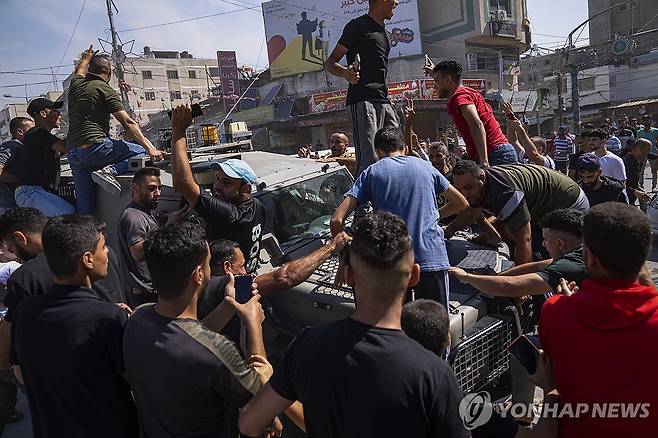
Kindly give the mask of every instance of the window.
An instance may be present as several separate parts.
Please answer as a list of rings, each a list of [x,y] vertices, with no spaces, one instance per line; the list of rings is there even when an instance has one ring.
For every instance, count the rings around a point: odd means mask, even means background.
[[[198,99],[199,97],[199,90],[191,90],[190,93],[191,97],[195,99]]]
[[[167,76],[167,78],[171,80],[172,79],[177,79],[179,78],[177,69],[173,71],[168,71],[166,72]]]
[[[152,71],[148,70],[144,70],[143,72],[142,70],[142,79],[144,80],[148,79],[152,79]]]
[[[179,91],[171,91],[170,94],[170,100],[174,100],[181,99],[181,92]]]
[[[211,77],[220,77],[219,67],[209,67],[209,73]]]
[[[579,80],[578,83],[579,89],[582,91],[591,91],[595,90],[595,77],[590,77],[588,78],[584,78]]]
[[[194,70],[189,70],[188,72],[190,80],[191,79],[195,79],[197,78],[196,71]]]
[[[145,100],[150,101],[154,101],[156,97],[155,96],[155,92],[151,91],[146,91],[144,94]]]
[[[497,11],[504,10],[507,14],[508,18],[512,16],[511,0],[489,0],[489,10],[493,15]]]

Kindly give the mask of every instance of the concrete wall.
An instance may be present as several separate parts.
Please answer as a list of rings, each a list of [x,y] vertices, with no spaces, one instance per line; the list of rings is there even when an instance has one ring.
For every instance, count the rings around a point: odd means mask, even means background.
[[[610,66],[610,79],[612,100],[617,102],[635,99],[644,99],[658,96],[658,76],[656,73],[658,69],[658,62],[635,67],[622,66],[618,67]]]

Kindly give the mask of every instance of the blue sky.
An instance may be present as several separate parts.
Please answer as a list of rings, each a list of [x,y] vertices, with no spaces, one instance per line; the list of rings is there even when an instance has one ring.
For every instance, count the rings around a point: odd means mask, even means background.
[[[135,39],[134,53],[141,53],[145,44],[155,49],[187,50],[197,57],[214,58],[216,50],[236,50],[239,64],[263,67],[267,65],[266,49],[261,50],[264,34],[259,0],[114,0],[120,12],[114,16],[118,31],[211,14],[223,14],[205,19],[153,28],[120,32],[124,41]],[[98,38],[109,40],[108,24],[104,0],[1,0],[0,53],[0,71],[11,71],[45,67],[71,63],[79,53],[91,44],[98,46]],[[562,46],[570,30],[587,18],[587,0],[527,0],[533,35],[533,42],[544,47]],[[0,74],[0,106],[20,100],[1,97],[5,94],[22,97],[26,94],[23,86],[10,88],[5,86],[29,83],[51,81],[50,69],[35,71],[39,74]],[[34,96],[53,88],[52,83],[28,86],[28,96]],[[71,65],[57,68],[59,84],[71,70]],[[65,50],[84,2],[85,6],[69,48]],[[586,30],[581,37],[588,37]]]

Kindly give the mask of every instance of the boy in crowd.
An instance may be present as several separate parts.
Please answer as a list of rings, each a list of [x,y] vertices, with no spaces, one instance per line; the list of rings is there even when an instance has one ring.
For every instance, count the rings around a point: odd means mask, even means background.
[[[25,384],[32,417],[34,436],[39,437],[138,437],[137,416],[129,385],[125,378],[121,343],[128,314],[118,306],[104,301],[92,288],[93,283],[108,276],[108,250],[105,245],[104,226],[91,216],[68,215],[51,218],[43,230],[43,246],[48,265],[54,276],[54,285],[48,295],[35,295],[25,298],[18,310],[12,325],[11,358],[17,378]]]
[[[606,418],[587,415],[576,418],[567,416],[560,419],[560,437],[651,437],[658,427],[658,415],[652,408],[658,405],[658,379],[641,379],[637,376],[652,375],[658,355],[653,347],[658,341],[658,292],[654,285],[640,285],[640,275],[651,248],[651,229],[647,217],[638,209],[616,202],[611,202],[594,206],[584,217],[583,236],[583,254],[589,277],[575,294],[553,296],[543,305],[539,327],[541,346],[552,362],[555,386],[559,394],[560,404],[588,403],[591,409],[593,403],[618,403],[639,405],[646,404],[646,411],[632,417],[611,415]],[[577,290],[563,282],[562,290],[568,294]],[[619,360],[611,360],[611,347],[615,355]]]
[[[428,65],[424,67],[426,74],[432,75],[440,98],[448,98],[447,110],[465,141],[468,156],[472,160],[483,166],[517,163],[516,151],[503,133],[499,123],[495,118],[491,107],[478,91],[461,85],[462,66],[454,61],[443,61],[436,65]]]

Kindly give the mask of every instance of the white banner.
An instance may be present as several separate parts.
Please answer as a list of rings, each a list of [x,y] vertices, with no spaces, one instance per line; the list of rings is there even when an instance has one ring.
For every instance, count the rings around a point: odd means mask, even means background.
[[[511,91],[503,90],[503,99],[509,102],[511,101],[513,109],[515,113],[522,113],[527,112],[534,111],[537,104],[537,91]]]
[[[347,22],[368,12],[368,0],[273,0],[262,5],[271,75],[273,78],[307,72],[322,70],[324,62],[337,43]],[[390,58],[421,54],[421,44],[417,0],[402,0],[395,9],[393,18],[385,23],[391,42]]]

